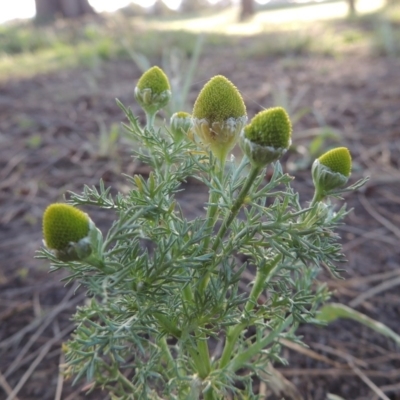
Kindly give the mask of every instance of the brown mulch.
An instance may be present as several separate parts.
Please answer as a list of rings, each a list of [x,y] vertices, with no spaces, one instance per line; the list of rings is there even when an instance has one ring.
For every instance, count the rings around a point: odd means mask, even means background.
[[[60,347],[73,329],[70,318],[83,296],[60,283],[62,273],[48,274],[48,263],[32,258],[41,244],[41,215],[50,202],[60,200],[67,190],[81,191],[84,184],[96,185],[101,178],[116,191],[126,191],[127,183],[120,173],[140,173],[140,166],[133,160],[123,139],[106,155],[99,151],[99,132],[125,119],[115,102],[115,97],[141,114],[133,99],[133,88],[141,72],[129,61],[110,61],[92,69],[78,69],[0,83],[0,399],[85,399],[81,385],[73,387],[59,375],[59,364],[64,362]],[[340,231],[348,261],[345,267],[344,281],[337,281],[324,272],[320,276],[334,292],[333,300],[351,305],[400,333],[400,84],[400,60],[347,56],[343,59],[323,58],[277,58],[235,59],[230,49],[223,52],[207,51],[201,61],[190,94],[191,105],[206,80],[216,74],[223,74],[233,81],[243,94],[250,117],[262,108],[274,105],[273,98],[278,93],[287,93],[290,99],[299,98],[297,109],[309,106],[312,110],[295,125],[294,140],[296,147],[285,163],[285,168],[296,177],[295,184],[304,203],[313,195],[309,167],[304,165],[310,141],[324,124],[339,133],[340,141],[327,143],[349,146],[354,158],[353,181],[369,174],[371,180],[363,190],[346,196],[346,201],[354,210]],[[300,331],[309,347],[305,349],[286,344],[283,354],[290,361],[287,367],[278,366],[279,371],[294,384],[305,399],[325,400],[330,392],[346,399],[400,399],[400,352],[392,341],[354,322],[340,320],[323,329],[304,325]],[[201,212],[208,195],[199,185],[189,185],[182,201],[189,216]],[[92,217],[101,228],[110,224],[100,212],[93,211]],[[107,399],[106,393],[94,393],[88,398]],[[380,293],[368,291],[382,284]]]

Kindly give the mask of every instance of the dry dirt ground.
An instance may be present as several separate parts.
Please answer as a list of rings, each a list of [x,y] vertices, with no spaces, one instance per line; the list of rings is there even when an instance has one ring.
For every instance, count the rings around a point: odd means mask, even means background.
[[[74,328],[70,317],[83,298],[61,283],[62,273],[48,274],[48,263],[34,259],[35,250],[41,246],[41,215],[50,202],[60,200],[67,190],[81,191],[84,184],[96,185],[101,178],[116,191],[125,191],[127,183],[120,173],[148,173],[131,159],[129,148],[121,141],[102,152],[98,133],[125,119],[114,101],[116,97],[140,113],[133,99],[134,86],[141,73],[131,61],[110,61],[92,69],[78,69],[38,76],[32,79],[8,81],[0,86],[0,399],[107,399],[106,393],[95,393],[85,397],[83,384],[73,387],[59,375],[59,364],[64,362],[60,347]],[[274,98],[287,94],[294,108],[292,114],[308,106],[311,110],[294,125],[294,147],[283,167],[296,177],[295,184],[304,202],[310,199],[312,190],[307,152],[310,142],[323,126],[329,126],[339,134],[339,142],[329,141],[325,145],[344,145],[350,147],[354,160],[352,181],[369,174],[371,180],[363,190],[346,196],[346,201],[354,210],[340,231],[348,261],[345,267],[344,281],[338,281],[323,272],[320,276],[334,292],[333,299],[351,305],[400,333],[400,61],[366,56],[335,58],[270,58],[259,55],[256,59],[235,58],[230,50],[206,52],[202,58],[189,95],[191,104],[206,80],[216,74],[224,74],[242,91],[250,117],[263,108],[274,105]],[[300,331],[309,348],[284,348],[284,355],[289,361],[288,367],[278,366],[278,370],[297,387],[304,399],[325,400],[330,392],[348,400],[375,399],[400,399],[400,351],[392,341],[354,322],[340,320],[325,328],[303,326]],[[200,212],[207,197],[205,189],[198,185],[190,185],[183,200],[187,213],[194,215]],[[109,224],[104,215],[93,213],[92,217],[101,227]]]

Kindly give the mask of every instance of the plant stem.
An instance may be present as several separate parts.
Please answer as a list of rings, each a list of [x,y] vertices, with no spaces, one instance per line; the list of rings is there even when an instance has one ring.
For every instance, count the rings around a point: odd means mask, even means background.
[[[227,217],[225,219],[216,237],[212,250],[216,251],[218,248],[222,239],[230,225],[239,212],[252,185],[260,172],[261,168],[253,166],[252,167],[246,181],[241,190]]]
[[[204,394],[204,400],[214,400],[216,399],[214,395],[214,390],[211,389],[209,390],[205,393]]]
[[[311,219],[315,216],[315,210],[313,210],[316,204],[320,202],[324,199],[325,195],[320,191],[316,189],[315,190],[314,195],[309,207],[310,211],[306,214],[304,214],[301,216],[299,221],[306,225],[310,223]]]
[[[174,367],[175,362],[173,358],[166,340],[166,336],[163,336],[159,341],[159,345],[163,352],[166,358],[167,364],[169,369],[173,369]]]
[[[191,288],[189,284],[185,285],[182,292],[183,292],[183,296],[186,302],[187,302],[191,303],[193,299],[193,294]]]
[[[229,227],[232,222],[239,212],[241,207],[245,201],[245,199],[250,189],[261,169],[262,168],[252,166],[249,174],[238,196],[229,213],[225,219],[215,239],[212,249],[215,252],[218,248],[222,239]],[[209,271],[204,274],[200,281],[199,288],[200,293],[204,293],[209,281],[211,272]]]
[[[188,351],[192,358],[196,368],[198,374],[201,379],[205,379],[209,375],[211,368],[209,356],[207,343],[205,339],[197,338],[197,348],[191,347],[189,344]]]
[[[118,380],[132,391],[134,392],[136,389],[136,387],[124,376],[120,370],[118,370],[117,374],[118,374],[117,378]]]
[[[279,267],[279,262],[282,258],[281,254],[278,254],[264,266],[257,269],[256,277],[251,292],[244,308],[243,317],[245,318],[248,313],[252,311],[267,282],[272,278]],[[220,359],[219,368],[224,368],[228,363],[233,352],[236,343],[239,337],[248,324],[246,321],[243,321],[228,330],[224,349]]]
[[[247,350],[239,354],[231,360],[227,367],[228,371],[235,372],[241,368],[252,358],[256,355],[260,353],[265,347],[271,343],[279,336],[281,332],[285,329],[291,324],[293,320],[293,316],[289,315],[279,326],[262,339],[249,346]]]
[[[146,129],[150,130],[151,129],[154,127],[154,124],[156,112],[151,112],[145,111],[146,119]]]
[[[211,190],[209,198],[209,204],[212,204],[208,207],[207,214],[207,231],[211,230],[215,225],[216,219],[218,215],[218,202],[220,196],[218,192]],[[218,165],[219,169],[216,174],[218,181],[220,182],[222,181],[225,167],[225,160],[217,158],[216,163],[220,165]],[[211,231],[210,234],[205,238],[204,243],[204,249],[208,248],[211,237]]]
[[[260,171],[261,168],[253,166],[238,196],[229,213],[225,219],[217,235],[214,243],[212,249],[215,252],[218,248],[221,240],[232,222],[239,212],[251,187]],[[203,363],[206,363],[201,368],[203,372],[198,371],[199,375],[202,379],[206,378],[211,370],[210,360],[207,342],[205,337],[201,337],[197,342],[197,347],[200,358]],[[208,227],[211,229],[215,224],[218,208],[217,202],[219,197],[218,193],[212,192],[210,195],[210,203],[213,204],[209,207],[208,220]],[[199,286],[199,292],[204,293],[209,281],[211,273],[209,271],[200,279]],[[224,165],[221,158],[221,167],[217,177],[221,181],[223,177]],[[205,393],[205,399],[214,400],[214,395],[212,391]],[[211,239],[207,238],[205,248],[207,248],[210,240]]]
[[[205,379],[209,374],[211,370],[211,365],[208,346],[207,339],[205,335],[206,334],[201,333],[199,338],[197,341],[197,350],[200,358],[201,366],[201,371],[198,371],[199,375],[201,379]]]

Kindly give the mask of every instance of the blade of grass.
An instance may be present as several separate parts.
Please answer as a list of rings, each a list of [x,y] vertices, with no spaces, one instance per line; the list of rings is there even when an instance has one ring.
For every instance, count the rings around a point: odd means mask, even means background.
[[[393,331],[385,325],[345,305],[336,303],[331,303],[323,306],[318,315],[317,319],[328,323],[332,322],[339,318],[344,318],[353,320],[358,322],[383,335],[394,340],[396,344],[400,346],[400,336]]]

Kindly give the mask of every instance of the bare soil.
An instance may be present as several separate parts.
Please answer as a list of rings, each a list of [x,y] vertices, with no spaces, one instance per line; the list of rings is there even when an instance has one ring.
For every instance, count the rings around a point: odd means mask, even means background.
[[[148,173],[146,169],[136,163],[122,140],[106,154],[99,152],[99,132],[125,119],[115,102],[116,97],[142,115],[133,98],[134,85],[142,72],[131,62],[120,60],[107,62],[91,69],[76,69],[38,76],[25,80],[13,80],[0,85],[0,399],[106,399],[108,394],[97,392],[85,397],[85,385],[73,386],[59,375],[59,364],[64,362],[60,347],[74,328],[70,318],[83,297],[61,283],[62,273],[48,274],[48,263],[34,259],[35,252],[41,245],[41,216],[48,203],[60,200],[67,190],[80,192],[84,184],[97,185],[101,177],[115,191],[126,191],[127,183],[120,173]],[[296,177],[295,183],[303,202],[310,200],[313,192],[307,155],[309,144],[322,125],[329,125],[339,133],[339,141],[328,141],[326,145],[344,145],[350,147],[354,160],[352,180],[368,175],[372,178],[364,190],[346,196],[346,201],[354,210],[340,231],[348,261],[343,275],[346,280],[337,281],[323,271],[320,278],[334,291],[333,300],[351,305],[400,333],[400,60],[349,55],[341,59],[316,57],[270,58],[262,55],[252,59],[236,57],[230,49],[208,50],[202,58],[190,93],[191,105],[204,83],[213,75],[223,74],[233,81],[243,94],[250,117],[263,108],[272,106],[277,93],[287,93],[289,100],[300,99],[295,111],[307,107],[313,109],[295,124],[293,151],[285,161],[284,168]],[[278,370],[295,385],[304,399],[325,400],[329,392],[350,400],[387,398],[400,399],[400,351],[392,341],[354,322],[341,320],[324,329],[305,325],[300,329],[308,348],[284,347],[284,355],[289,361],[289,366],[277,366]],[[196,215],[201,211],[208,195],[203,187],[194,184],[188,186],[183,202],[188,215]],[[102,227],[107,227],[110,222],[103,213],[93,210],[92,219]],[[369,291],[378,285],[381,289],[376,293]]]

